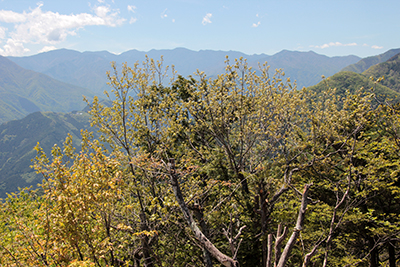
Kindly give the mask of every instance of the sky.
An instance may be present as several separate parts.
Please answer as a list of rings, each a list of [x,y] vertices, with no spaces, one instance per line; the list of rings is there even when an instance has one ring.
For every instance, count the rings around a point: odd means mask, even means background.
[[[272,55],[284,49],[294,51],[310,51],[329,56],[339,56],[354,55],[362,57],[377,55],[394,48],[400,48],[400,21],[399,17],[400,1],[396,0],[272,0],[250,0],[244,1],[228,0],[49,0],[0,0],[0,56],[27,56],[56,49],[65,48],[80,51],[107,51],[117,54],[133,49],[144,51],[155,49],[171,49],[182,47],[195,51],[206,50],[239,51],[249,55],[262,54]]]

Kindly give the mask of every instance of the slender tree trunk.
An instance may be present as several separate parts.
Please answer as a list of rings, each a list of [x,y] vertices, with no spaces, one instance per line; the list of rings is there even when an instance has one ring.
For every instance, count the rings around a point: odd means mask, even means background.
[[[244,175],[240,172],[239,171],[238,177],[240,182],[241,182],[243,191],[247,196],[249,193],[249,191],[247,179],[245,179]]]
[[[264,238],[267,233],[268,217],[268,213],[266,199],[267,194],[265,192],[265,185],[263,180],[262,180],[259,185],[259,201],[258,206],[259,206],[261,218],[260,217],[261,223],[261,231],[262,235],[260,236],[264,237],[263,241],[262,242],[262,265],[263,267],[268,266],[267,262],[269,250],[268,238]],[[271,245],[272,247],[272,242]]]
[[[142,233],[141,238],[141,243],[144,260],[145,264],[145,267],[154,267],[153,258],[152,260],[151,253],[151,249],[148,236]],[[139,215],[140,221],[140,229],[143,233],[143,231],[147,231],[149,230],[147,222],[147,218],[145,213],[145,209],[142,200],[141,192],[139,190],[135,190],[137,191],[137,195],[140,205],[141,210]],[[134,177],[135,173],[134,166],[131,164],[129,164],[131,173]],[[129,148],[126,148],[127,153],[130,159],[130,153]]]
[[[396,267],[396,262],[395,247],[393,243],[395,241],[390,241],[388,244],[389,261],[389,267]]]
[[[193,218],[184,200],[183,195],[180,188],[178,180],[178,176],[175,171],[175,166],[174,159],[170,159],[170,162],[168,163],[170,178],[171,185],[173,189],[176,199],[180,207],[183,214],[184,218],[188,224],[196,238],[205,249],[216,259],[223,265],[227,267],[238,267],[239,263],[235,260],[228,256],[224,254],[215,247],[202,232],[198,227]]]
[[[371,237],[369,237],[369,245],[371,249],[370,256],[370,262],[369,267],[379,267],[379,256],[377,247],[374,247],[375,245],[374,239]]]
[[[270,234],[268,235],[267,250],[268,250],[266,262],[265,267],[272,267],[272,241],[273,243],[272,237],[273,239],[272,234]]]
[[[194,207],[194,209],[193,210],[196,218],[199,222],[201,230],[207,238],[209,237],[208,228],[204,220],[204,216],[201,207]],[[204,263],[206,267],[213,267],[211,256],[211,255],[204,247],[203,250]]]
[[[307,204],[307,198],[309,189],[311,186],[311,184],[306,184],[304,188],[302,199],[298,216],[296,223],[296,225],[291,236],[284,249],[278,263],[277,267],[284,267],[290,255],[291,251],[295,244],[298,237],[303,226]]]
[[[152,267],[154,266],[152,257],[151,256],[151,249],[149,243],[149,239],[147,235],[143,234],[141,236],[141,243],[143,251],[143,255],[145,264],[146,267]],[[146,216],[143,211],[140,213],[141,225],[141,231],[147,231],[149,230],[146,222]]]
[[[278,264],[279,260],[281,256],[281,252],[282,244],[287,235],[288,231],[287,232],[287,227],[284,227],[283,233],[282,231],[282,224],[279,224],[278,227],[277,231],[277,235],[275,243],[275,249],[274,247],[275,253],[275,261],[274,266],[276,267]]]

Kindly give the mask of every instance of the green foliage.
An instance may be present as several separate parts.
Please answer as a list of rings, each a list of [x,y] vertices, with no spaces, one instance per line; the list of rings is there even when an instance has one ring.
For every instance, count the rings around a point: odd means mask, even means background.
[[[357,92],[360,88],[364,88],[366,92],[369,90],[375,94],[379,101],[389,100],[390,101],[398,101],[400,94],[396,91],[379,83],[374,82],[370,78],[363,75],[352,72],[344,72],[340,72],[322,81],[316,85],[308,88],[310,90],[315,91],[318,95],[325,91],[327,87],[330,88],[336,88],[336,94],[341,98],[345,97],[346,90],[353,94]]]

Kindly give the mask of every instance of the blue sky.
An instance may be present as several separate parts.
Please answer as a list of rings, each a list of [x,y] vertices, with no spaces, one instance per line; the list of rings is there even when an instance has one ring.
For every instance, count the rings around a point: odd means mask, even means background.
[[[267,0],[263,1],[253,0],[242,1],[228,0],[201,1],[196,0],[43,0],[0,0],[0,56],[27,56],[54,49],[65,48],[81,51],[100,51],[105,50],[117,54],[133,49],[148,51],[152,49],[170,49],[182,47],[197,51],[206,49],[227,51],[232,50],[250,54],[274,54],[282,50],[312,51],[330,56],[356,55],[362,57],[380,54],[390,49],[400,47],[400,21],[399,17],[400,1],[340,0]]]

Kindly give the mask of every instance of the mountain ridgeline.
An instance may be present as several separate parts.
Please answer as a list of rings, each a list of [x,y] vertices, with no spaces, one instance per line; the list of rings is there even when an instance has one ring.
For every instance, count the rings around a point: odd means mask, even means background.
[[[372,66],[361,74],[365,75],[363,76],[377,78],[381,77],[385,78],[381,82],[381,84],[398,92],[400,92],[400,50],[399,54],[395,55],[385,62]]]
[[[342,71],[349,71],[359,73],[361,73],[365,71],[369,68],[380,63],[382,63],[388,60],[392,57],[400,53],[400,48],[396,49],[392,49],[382,54],[365,58],[361,60],[354,64],[345,67]]]
[[[8,58],[24,68],[43,73],[55,79],[71,84],[90,89],[98,95],[103,95],[104,90],[108,90],[106,72],[111,69],[110,62],[114,61],[120,67],[125,61],[131,66],[137,62],[141,63],[148,57],[158,61],[163,56],[164,66],[173,64],[178,74],[185,76],[192,75],[197,69],[204,72],[209,76],[216,76],[224,71],[226,55],[232,61],[236,58],[245,57],[249,65],[256,69],[259,63],[267,62],[271,67],[272,75],[277,67],[285,70],[286,77],[290,77],[292,81],[296,80],[299,88],[310,86],[320,81],[322,75],[329,76],[334,74],[350,64],[357,63],[361,59],[355,56],[329,57],[311,52],[301,52],[284,50],[271,56],[263,54],[257,55],[247,55],[241,52],[229,51],[213,51],[209,50],[193,51],[183,48],[177,48],[172,50],[151,50],[146,52],[131,50],[118,55],[112,54],[106,51],[96,52],[80,52],[64,49],[56,50],[27,57],[10,57]]]
[[[399,102],[400,98],[400,49],[393,49],[381,55],[362,60],[356,64],[343,69],[343,70],[330,77],[329,80],[323,81],[309,88],[319,93],[324,91],[327,87],[336,88],[339,96],[344,96],[346,90],[353,94],[358,89],[363,88],[367,90],[372,89],[376,95],[379,101],[387,100]],[[395,52],[399,52],[385,61],[371,66],[367,69],[359,73],[364,67],[360,67],[368,65],[367,63],[376,62],[388,57]],[[374,83],[374,81],[382,77],[383,79],[378,83]],[[358,71],[348,71],[351,69],[355,69]]]

